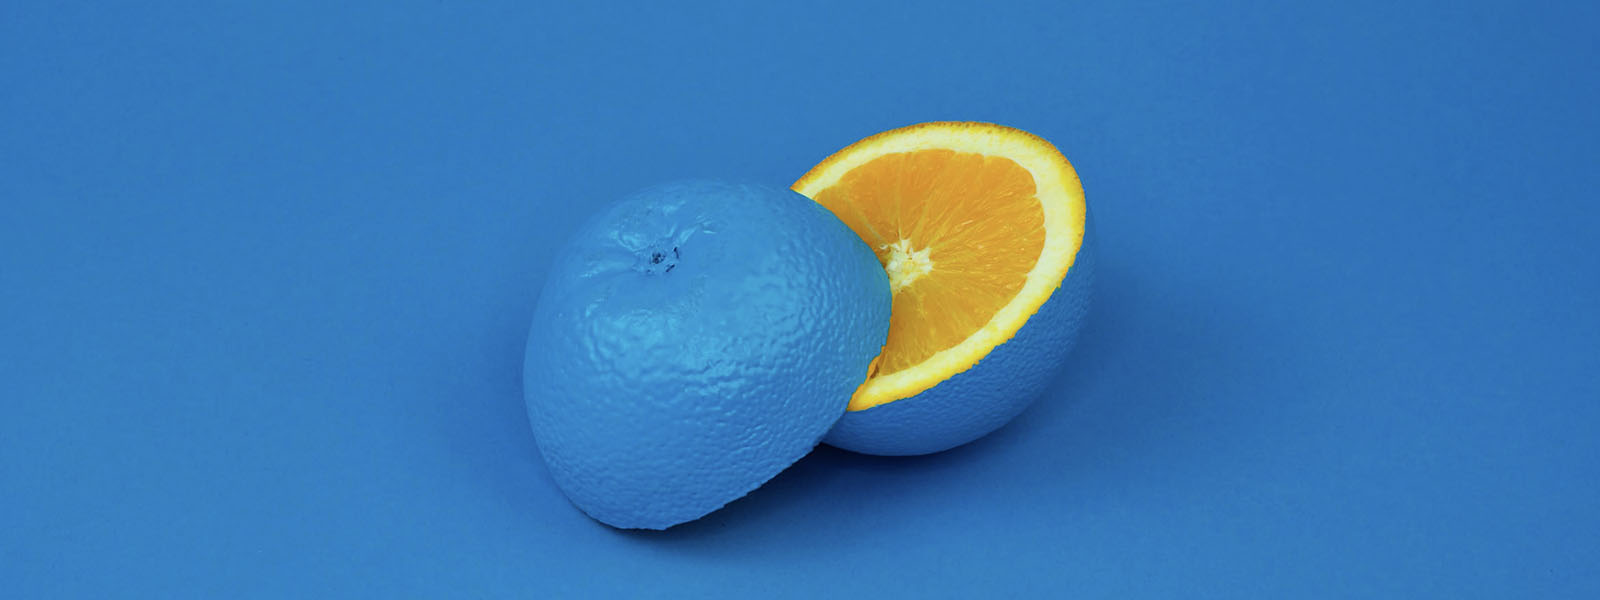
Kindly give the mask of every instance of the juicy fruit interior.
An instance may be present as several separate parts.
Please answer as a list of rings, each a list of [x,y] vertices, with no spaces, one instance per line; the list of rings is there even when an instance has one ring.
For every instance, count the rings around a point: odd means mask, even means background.
[[[1020,292],[1046,244],[1044,217],[1032,174],[1009,158],[937,149],[887,154],[852,169],[835,184],[818,193],[813,200],[825,205],[871,246],[889,275],[893,299],[888,339],[872,377],[885,376],[918,365],[940,351],[958,345],[990,322],[994,315]]]

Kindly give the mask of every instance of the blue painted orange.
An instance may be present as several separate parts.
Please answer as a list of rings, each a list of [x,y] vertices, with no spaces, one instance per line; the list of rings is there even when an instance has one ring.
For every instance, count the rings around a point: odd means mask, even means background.
[[[635,194],[595,217],[575,235],[555,261],[533,317],[524,361],[525,399],[536,441],[555,481],[573,503],[596,520],[618,527],[660,529],[698,518],[748,493],[812,450],[840,416],[886,340],[890,306],[889,280],[868,246],[827,210],[793,191],[753,185],[700,181],[662,185]]]
[[[1086,315],[1093,278],[1093,240],[1082,186],[1073,165],[1049,142],[1026,131],[986,122],[929,122],[890,130],[865,138],[829,156],[797,181],[793,188],[835,212],[874,249],[889,275],[894,302],[889,338],[877,371],[857,390],[847,412],[826,439],[830,445],[867,454],[906,455],[933,453],[970,442],[1004,425],[1035,400],[1066,359]]]

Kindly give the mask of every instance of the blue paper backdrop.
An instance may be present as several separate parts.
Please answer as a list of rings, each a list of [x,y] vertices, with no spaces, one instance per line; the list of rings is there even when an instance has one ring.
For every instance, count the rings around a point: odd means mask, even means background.
[[[212,597],[1260,597],[1600,598],[1600,209],[1600,14],[1595,3],[1117,2],[680,5],[401,2],[325,4],[7,2],[0,10],[0,591],[5,598]],[[755,494],[704,520],[659,535],[616,532],[584,518],[552,487],[525,422],[518,383],[524,330],[553,247],[595,207],[647,184],[693,175],[788,183],[834,149],[879,130],[934,119],[991,120],[1028,129],[1056,142],[1080,169],[1102,236],[1098,305],[1073,360],[1042,402],[1000,433],[956,451],[917,459],[875,459],[823,448]]]

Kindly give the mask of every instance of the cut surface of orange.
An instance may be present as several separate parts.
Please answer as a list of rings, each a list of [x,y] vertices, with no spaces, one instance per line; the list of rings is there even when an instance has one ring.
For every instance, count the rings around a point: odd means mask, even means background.
[[[866,138],[834,154],[797,181],[792,188],[831,210],[872,247],[889,275],[893,297],[888,338],[875,370],[853,396],[848,409],[858,411],[914,396],[973,366],[997,346],[1011,339],[1059,286],[1083,243],[1086,212],[1081,185],[1072,166],[1049,142],[1020,130],[987,123],[934,122],[897,129]]]

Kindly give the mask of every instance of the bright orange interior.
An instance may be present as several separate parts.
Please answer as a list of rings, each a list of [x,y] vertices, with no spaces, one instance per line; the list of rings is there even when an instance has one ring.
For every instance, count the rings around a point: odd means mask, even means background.
[[[1043,215],[1032,174],[1008,158],[941,150],[925,150],[883,155],[849,171],[837,183],[819,192],[814,199],[831,210],[872,247],[890,275],[893,301],[889,334],[874,376],[887,375],[919,364],[938,352],[957,345],[989,322],[994,315],[1018,294],[1042,252],[1046,235]]]

